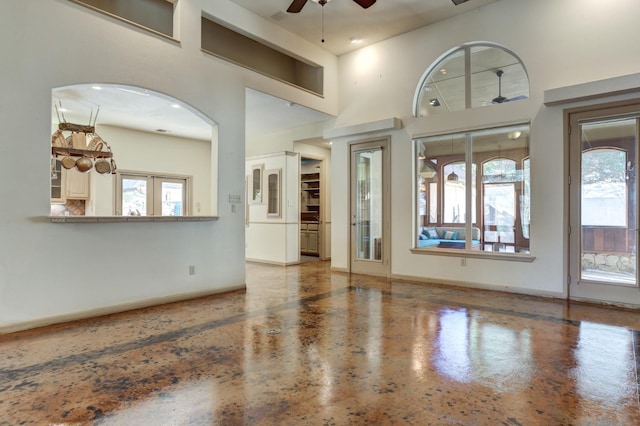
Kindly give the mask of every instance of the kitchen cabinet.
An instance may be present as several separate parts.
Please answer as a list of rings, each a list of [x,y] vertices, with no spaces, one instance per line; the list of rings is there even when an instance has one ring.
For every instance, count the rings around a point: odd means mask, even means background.
[[[311,224],[301,223],[300,234],[300,250],[302,254],[319,255],[319,239],[318,224],[316,223]]]
[[[55,164],[51,172],[51,204],[64,204],[66,201],[66,199],[63,187],[63,177],[62,168],[60,160],[55,160]]]
[[[301,216],[303,219],[306,217],[312,220],[318,220],[320,212],[320,193],[321,189],[320,184],[320,173],[301,173]]]
[[[85,200],[89,198],[89,194],[90,186],[89,181],[90,177],[90,173],[81,173],[74,169],[64,170],[63,173],[64,175],[66,171],[66,181],[64,186],[66,198],[69,199],[83,199]]]
[[[66,169],[62,167],[60,161],[56,159],[54,169],[52,172],[51,187],[51,204],[65,204],[67,199],[76,199],[85,200],[89,198],[90,178],[90,173],[81,173],[74,169]]]

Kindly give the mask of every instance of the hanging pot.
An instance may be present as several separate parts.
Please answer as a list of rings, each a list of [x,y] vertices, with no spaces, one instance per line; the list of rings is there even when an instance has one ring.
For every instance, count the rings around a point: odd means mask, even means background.
[[[101,174],[106,174],[111,172],[111,165],[109,161],[105,159],[100,159],[95,162],[95,163],[94,167],[97,172]]]
[[[76,168],[79,172],[84,173],[90,171],[93,166],[93,163],[91,159],[85,157],[81,157],[76,160],[75,163]]]
[[[70,169],[76,166],[76,159],[72,157],[64,157],[61,161],[61,165],[66,169]]]

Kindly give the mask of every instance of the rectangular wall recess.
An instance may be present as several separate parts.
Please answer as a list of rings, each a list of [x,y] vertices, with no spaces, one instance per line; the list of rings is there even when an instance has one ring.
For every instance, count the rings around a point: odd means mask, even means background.
[[[134,25],[168,37],[173,38],[173,26],[174,0],[168,0],[70,0],[72,1]]]
[[[319,95],[323,95],[323,67],[305,62],[273,48],[262,42],[248,37],[213,21],[203,16],[202,21],[201,48],[208,53],[273,78],[290,84]]]

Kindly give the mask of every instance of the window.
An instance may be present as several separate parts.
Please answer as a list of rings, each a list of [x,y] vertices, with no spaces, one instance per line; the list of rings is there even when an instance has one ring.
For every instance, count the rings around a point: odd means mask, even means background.
[[[582,152],[582,208],[581,213],[583,226],[627,226],[627,184],[626,180],[627,170],[627,156],[625,151],[611,148],[599,148]]]
[[[451,249],[509,253],[529,253],[530,194],[529,124],[523,124],[476,131],[415,139],[416,171],[416,206],[417,238],[415,247],[436,250]]]
[[[414,115],[418,117],[487,106],[525,99],[529,97],[529,81],[524,65],[514,53],[503,47],[485,42],[474,42],[452,49],[444,54],[429,67],[419,82],[414,99]]]
[[[117,191],[116,214],[120,216],[184,216],[189,215],[190,210],[188,199],[191,178],[186,176],[168,176],[154,175],[131,172],[118,172],[117,177]]]
[[[467,185],[466,178],[466,164],[463,162],[456,162],[444,166],[443,171],[444,184],[443,197],[444,210],[442,215],[444,223],[465,223],[467,216],[466,189]],[[475,198],[476,194],[475,185],[476,168],[474,163],[472,166],[472,177],[471,182],[472,190],[471,215],[471,220],[475,223],[476,219]]]

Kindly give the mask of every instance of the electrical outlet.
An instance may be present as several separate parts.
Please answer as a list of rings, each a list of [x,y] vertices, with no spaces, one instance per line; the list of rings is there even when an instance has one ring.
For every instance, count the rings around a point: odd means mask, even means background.
[[[460,266],[465,267],[466,265],[466,258],[461,258],[460,261]]]
[[[189,265],[188,270],[189,275],[195,275],[195,265]]]

